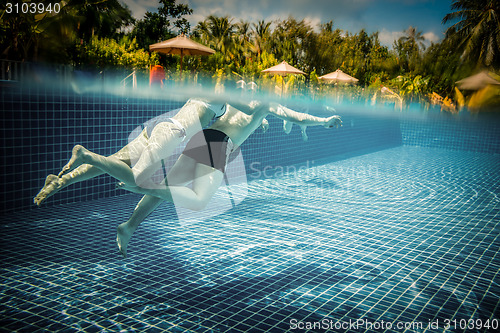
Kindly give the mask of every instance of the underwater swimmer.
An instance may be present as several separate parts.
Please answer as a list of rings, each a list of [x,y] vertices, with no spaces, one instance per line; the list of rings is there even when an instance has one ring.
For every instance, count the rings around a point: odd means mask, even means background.
[[[314,126],[321,125],[327,128],[338,127],[342,125],[340,117],[334,116],[322,118],[296,112],[278,104],[252,103],[250,112],[242,112],[228,104],[226,114],[220,118],[209,128],[193,136],[186,148],[167,175],[162,187],[150,188],[143,188],[122,182],[119,187],[145,195],[138,204],[129,220],[119,225],[117,229],[117,246],[125,258],[128,244],[132,235],[142,221],[164,201],[168,201],[185,208],[193,210],[202,210],[206,206],[221,184],[229,154],[242,144],[259,126],[267,115],[273,115],[285,121],[290,122],[303,126]],[[186,187],[189,183],[192,187]],[[204,145],[199,143],[204,141]]]
[[[218,101],[211,103],[196,99],[190,99],[179,111],[176,115],[166,121],[158,123],[153,129],[145,128],[142,133],[113,155],[107,157],[108,162],[131,181],[133,177],[134,182],[143,186],[148,186],[152,175],[161,168],[162,159],[169,157],[180,143],[207,126],[215,118],[222,116],[226,109],[225,104]],[[47,176],[43,187],[34,199],[34,203],[39,206],[48,198],[68,186],[72,184],[93,178],[107,172],[92,165],[78,161],[77,156],[85,150],[80,146],[74,146],[72,158],[58,175],[51,174]],[[262,127],[269,126],[264,121]]]

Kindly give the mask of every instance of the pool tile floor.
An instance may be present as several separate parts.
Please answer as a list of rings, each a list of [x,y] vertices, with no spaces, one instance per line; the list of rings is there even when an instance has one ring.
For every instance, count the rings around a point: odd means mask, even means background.
[[[459,326],[474,320],[471,332],[493,331],[500,318],[500,187],[500,155],[404,146],[303,169],[299,173],[277,174],[275,178],[252,180],[247,187],[235,184],[228,189],[232,193],[246,193],[245,199],[230,210],[211,205],[205,215],[178,215],[171,205],[163,204],[139,228],[130,243],[128,259],[121,259],[115,244],[116,226],[128,218],[140,197],[134,194],[81,203],[49,207],[4,216],[1,226],[0,277],[0,330],[6,332],[84,331],[89,332],[135,331],[140,332],[298,332],[302,331],[379,332],[425,332],[462,331]]]

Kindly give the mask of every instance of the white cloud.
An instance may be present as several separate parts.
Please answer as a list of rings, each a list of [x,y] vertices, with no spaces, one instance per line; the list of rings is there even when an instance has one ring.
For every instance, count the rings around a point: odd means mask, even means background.
[[[425,32],[422,36],[426,39],[426,41],[434,43],[438,42],[440,39],[440,37],[433,32],[431,31],[426,33]]]
[[[193,14],[185,16],[193,28],[200,22],[210,15],[224,16],[229,15],[236,22],[243,20],[251,22],[256,22],[263,19],[267,21],[282,20],[291,16],[299,20],[305,19],[315,30],[319,24],[333,20],[334,27],[356,33],[363,27],[368,33],[378,30],[380,39],[382,44],[392,48],[393,42],[403,35],[403,27],[408,25],[408,12],[403,12],[406,16],[395,13],[390,17],[390,22],[384,19],[367,15],[368,10],[373,7],[374,0],[242,0],[177,0],[177,3],[185,4],[194,10]],[[142,19],[146,11],[156,11],[159,6],[158,0],[122,0],[131,10],[135,18]],[[415,19],[411,18],[412,25],[421,26],[427,26],[428,31],[424,34],[426,47],[432,42],[437,42],[443,38],[439,34],[439,29],[427,23],[429,18],[419,17]],[[443,0],[380,0],[380,4],[387,6],[386,10],[391,14],[393,3],[401,2],[407,5],[418,5],[431,7]],[[394,31],[400,27],[401,31]],[[436,22],[440,23],[440,19]]]
[[[319,32],[320,30],[320,25],[322,22],[321,18],[319,17],[314,17],[308,16],[304,18],[305,23],[312,27],[316,32]]]
[[[200,22],[206,19],[209,15],[224,16],[228,15],[229,17],[233,19],[233,23],[239,22],[241,20],[253,22],[264,19],[262,8],[268,8],[267,0],[256,0],[251,3],[235,1],[233,0],[180,0],[179,3],[184,3],[194,10],[193,14],[185,17],[187,19],[193,28]]]
[[[388,30],[384,28],[379,33],[379,39],[381,43],[382,44],[391,48],[395,40],[397,40],[404,35],[404,31],[388,31]]]
[[[299,20],[307,18],[315,18],[310,22],[315,24],[318,18],[322,22],[344,18],[352,21],[354,17],[359,18],[363,10],[371,0],[317,0],[313,1],[303,0],[177,0],[181,3],[187,4],[194,9],[194,14],[199,17],[206,17],[206,14],[229,15],[235,18],[253,22],[263,19],[267,21],[274,19],[285,19],[292,16]],[[194,15],[188,19],[193,25],[199,21],[193,19]]]
[[[384,28],[379,33],[379,39],[382,44],[391,48],[392,48],[394,41],[398,40],[401,37],[405,35],[405,31],[390,31]],[[426,47],[430,46],[432,42],[433,43],[438,42],[441,38],[432,31],[427,32],[422,34],[425,39],[423,42]]]

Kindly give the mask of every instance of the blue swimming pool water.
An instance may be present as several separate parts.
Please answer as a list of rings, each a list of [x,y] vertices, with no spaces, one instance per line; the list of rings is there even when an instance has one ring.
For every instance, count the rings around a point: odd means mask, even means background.
[[[2,235],[0,301],[1,328],[5,331],[123,331],[264,332],[300,331],[307,325],[339,325],[363,319],[366,323],[336,331],[361,332],[403,332],[396,325],[408,324],[406,332],[421,332],[431,325],[429,332],[460,331],[460,327],[444,329],[446,323],[459,325],[466,320],[475,320],[474,332],[495,331],[477,325],[495,325],[500,317],[500,225],[500,156],[496,153],[435,148],[432,141],[425,146],[403,145],[342,159],[321,160],[296,172],[276,174],[249,182],[247,199],[221,215],[180,224],[171,206],[164,204],[140,226],[129,247],[129,258],[123,261],[118,254],[114,242],[116,225],[127,219],[139,197],[128,195],[31,210],[5,216],[0,228]],[[410,134],[402,140],[412,140]]]

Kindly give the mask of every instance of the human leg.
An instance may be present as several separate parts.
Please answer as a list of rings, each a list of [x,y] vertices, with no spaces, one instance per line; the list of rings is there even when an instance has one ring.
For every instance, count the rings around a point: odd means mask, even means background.
[[[155,126],[147,143],[142,150],[140,155],[137,159],[137,162],[131,169],[129,164],[124,163],[113,156],[103,156],[92,152],[80,145],[76,145],[73,149],[71,159],[63,168],[59,175],[61,176],[81,165],[85,163],[90,164],[96,167],[124,183],[128,186],[154,187],[157,185],[152,182],[151,178],[155,172],[161,168],[161,161],[172,154],[175,148],[181,143],[182,139],[176,126],[168,122],[163,122]]]
[[[197,161],[183,154],[182,153],[167,175],[166,179],[161,184],[161,186],[149,187],[142,187],[134,185],[131,186],[123,182],[118,183],[116,187],[139,194],[152,195],[159,197],[167,201],[172,202],[170,191],[168,186],[176,186],[181,187],[193,181],[195,177],[195,172]]]
[[[192,189],[187,187],[175,186],[170,187],[171,196],[175,205],[192,210],[199,211],[205,208],[212,198],[213,196],[220,186],[224,176],[223,172],[206,165],[198,163],[195,170],[195,178],[193,181]]]
[[[117,239],[116,239],[119,250],[122,254],[125,259],[126,257],[127,247],[131,237],[141,222],[147,218],[163,201],[163,200],[157,197],[145,195],[140,201],[137,205],[131,217],[125,222],[121,224],[117,227]]]
[[[162,168],[162,160],[172,155],[175,149],[182,141],[184,139],[182,130],[172,123],[170,122],[163,122],[156,125],[152,131],[149,139],[148,144],[140,155],[132,170],[135,180],[135,185],[142,187],[154,188],[156,184],[152,182],[151,178],[157,170]]]
[[[40,206],[44,201],[64,188],[74,183],[86,180],[100,175],[104,173],[104,172],[97,168],[87,164],[84,164],[74,170],[68,174],[61,177],[51,174],[47,176],[44,185],[35,197],[33,201],[36,205]]]
[[[164,199],[155,196],[145,195],[144,196],[137,205],[131,217],[125,222],[119,225],[117,229],[117,244],[122,255],[126,258],[127,245],[132,235],[142,221],[162,203]],[[169,173],[173,177],[167,176],[169,183],[178,186],[184,185],[192,181],[196,164],[197,163],[190,158],[182,155],[174,165]],[[167,184],[164,185],[166,188]]]
[[[213,169],[201,164],[197,164],[195,169],[195,175],[200,175],[193,181],[193,189],[181,186],[170,186],[175,204],[181,205],[185,208],[196,210],[201,210],[206,206],[218,188],[222,180],[223,174],[221,171]],[[159,197],[151,195],[145,195],[140,201],[134,210],[133,214],[128,220],[117,227],[117,246],[125,259],[127,255],[127,246],[133,234],[138,227],[164,200]],[[158,193],[159,189],[142,189],[148,191],[152,191]]]
[[[195,169],[192,189],[185,186],[177,186],[169,185],[162,188],[142,188],[138,187],[128,188],[122,184],[123,188],[133,192],[154,196],[173,203],[177,206],[197,211],[204,209],[221,184],[223,177],[223,173],[219,170],[210,167],[203,164],[197,163]]]
[[[48,175],[46,179],[43,187],[35,197],[34,199],[34,203],[39,206],[47,199],[61,190],[75,183],[90,179],[105,173],[98,168],[88,164],[82,164],[74,169],[73,171],[67,173],[60,177],[52,174]],[[139,151],[142,151],[141,147],[144,147],[147,143],[147,137],[142,136],[140,135],[128,144],[112,155],[118,159],[129,165],[131,161]]]
[[[135,185],[135,180],[132,171],[129,165],[118,158],[114,156],[103,156],[92,152],[80,145],[76,145],[72,151],[72,157],[68,163],[59,174],[59,178],[83,164],[89,164],[98,168],[104,172],[125,183]]]

